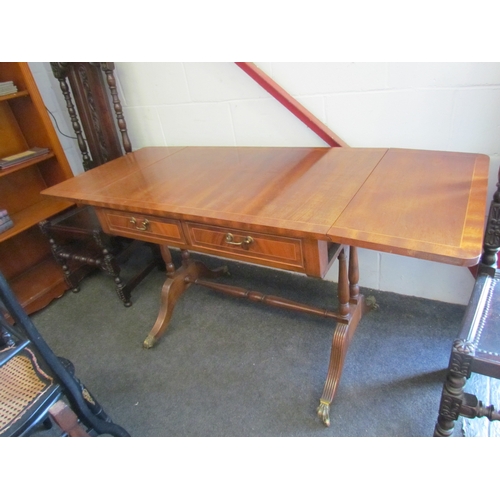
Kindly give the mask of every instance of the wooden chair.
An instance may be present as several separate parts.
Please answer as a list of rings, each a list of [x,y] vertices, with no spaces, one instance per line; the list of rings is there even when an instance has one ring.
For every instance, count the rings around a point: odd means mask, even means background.
[[[124,436],[130,435],[123,428],[113,423],[93,396],[75,376],[73,365],[67,360],[57,357],[44,340],[15,297],[3,275],[0,272],[0,437],[29,436],[43,425],[50,429],[55,422],[63,436],[79,437],[101,435]]]
[[[165,267],[158,245],[138,241],[133,239],[107,236],[103,231],[93,208],[89,206],[71,208],[55,217],[39,223],[40,230],[48,238],[53,256],[63,269],[65,280],[69,288],[75,293],[80,291],[80,282],[93,271],[98,269],[106,273],[112,278],[118,296],[126,307],[132,305],[131,294],[134,289],[155,267],[163,271]]]
[[[49,240],[54,258],[62,266],[67,286],[75,292],[79,292],[79,283],[98,268],[110,275],[114,281],[117,294],[127,308],[132,304],[131,292],[155,267],[164,270],[164,263],[158,246],[127,238],[112,237],[104,234],[92,207],[74,207],[55,217],[40,222],[39,227]],[[131,152],[132,148],[118,95],[114,73],[114,63],[64,62],[52,62],[51,66],[54,76],[59,82],[82,157],[83,169],[89,170]],[[116,121],[114,124],[111,103],[113,108]]]
[[[486,406],[473,394],[465,393],[465,384],[473,372],[500,380],[500,272],[497,268],[497,254],[500,248],[500,170],[499,180],[490,208],[484,238],[483,254],[478,269],[474,288],[464,316],[459,336],[453,343],[447,374],[442,393],[438,418],[434,432],[434,437],[448,437],[453,433],[455,422],[459,416],[469,418],[486,417],[491,421],[500,421],[500,414],[492,405]]]

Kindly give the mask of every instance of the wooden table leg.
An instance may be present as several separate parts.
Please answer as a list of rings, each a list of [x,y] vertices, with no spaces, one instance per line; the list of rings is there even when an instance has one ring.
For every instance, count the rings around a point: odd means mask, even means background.
[[[212,270],[208,268],[201,262],[192,260],[187,250],[182,250],[182,265],[175,271],[168,246],[162,246],[161,250],[163,258],[166,264],[167,272],[167,278],[163,285],[161,293],[161,304],[157,319],[151,331],[143,343],[143,347],[148,348],[152,348],[158,340],[164,333],[168,325],[177,302],[180,297],[191,285],[190,281],[199,278],[215,278],[228,273],[228,268],[225,266]]]
[[[338,323],[334,331],[328,371],[323,391],[317,411],[318,415],[326,426],[330,426],[329,408],[336,392],[343,368],[344,362],[351,339],[361,318],[368,308],[363,295],[359,294],[358,280],[359,274],[358,266],[357,251],[356,247],[350,247],[349,268],[348,270],[344,249],[339,256],[339,277],[338,282],[339,312],[347,318],[347,323]]]

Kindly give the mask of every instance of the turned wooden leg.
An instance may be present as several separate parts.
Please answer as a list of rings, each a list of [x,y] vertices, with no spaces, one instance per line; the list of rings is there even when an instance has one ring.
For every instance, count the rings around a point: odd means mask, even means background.
[[[318,415],[326,426],[330,426],[329,408],[336,392],[341,375],[346,355],[351,339],[362,316],[366,308],[363,296],[359,294],[358,277],[359,277],[357,255],[356,250],[351,248],[349,264],[349,270],[348,270],[344,250],[339,256],[339,280],[338,285],[339,307],[339,312],[344,315],[346,310],[348,321],[345,323],[338,323],[334,331],[328,371],[324,388],[317,411]],[[351,284],[348,280],[352,280]]]
[[[338,311],[340,315],[344,317],[348,317],[350,312],[350,304],[349,306],[350,295],[348,275],[347,258],[345,254],[345,250],[343,249],[338,257],[339,263],[338,293],[338,298],[339,302]]]
[[[182,265],[175,271],[171,259],[170,252],[167,247],[162,246],[161,251],[167,267],[167,278],[162,288],[160,310],[154,326],[143,343],[144,348],[152,348],[160,337],[163,335],[168,325],[177,302],[181,295],[191,286],[191,282],[198,278],[216,278],[229,271],[226,266],[213,270],[211,270],[202,263],[191,259],[188,251],[182,251]]]
[[[467,380],[470,376],[471,360],[474,354],[474,345],[461,339],[458,339],[453,342],[446,379],[443,387],[440,404],[438,419],[434,431],[434,437],[448,437],[452,435],[456,421],[460,415],[461,406],[464,400],[464,388]]]
[[[166,245],[160,245],[160,249],[161,255],[165,264],[166,272],[167,276],[172,277],[175,271],[175,266],[174,266],[170,250],[168,246]]]
[[[358,286],[359,278],[359,269],[357,248],[352,246],[351,245],[349,255],[349,272],[348,270],[349,277],[349,281],[350,303],[357,303],[359,298],[359,284]]]

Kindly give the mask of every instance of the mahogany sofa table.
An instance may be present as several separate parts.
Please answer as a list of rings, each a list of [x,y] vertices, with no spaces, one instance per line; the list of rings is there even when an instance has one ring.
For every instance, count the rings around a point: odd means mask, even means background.
[[[474,266],[480,259],[485,219],[489,157],[477,154],[395,149],[360,148],[183,147],[148,147],[126,155],[45,190],[43,194],[94,206],[104,231],[110,234],[159,243],[167,268],[167,277],[162,289],[160,313],[144,344],[151,348],[165,331],[178,298],[192,284],[200,284],[240,297],[332,318],[336,322],[327,377],[318,412],[324,423],[329,426],[329,407],[336,391],[350,340],[367,306],[364,297],[359,293],[357,247],[376,250],[461,266]],[[322,279],[334,261],[339,260],[338,302],[336,310],[330,311],[218,283],[212,279],[227,271],[225,267],[212,271],[190,257],[189,250],[301,273]],[[168,246],[182,249],[182,265],[175,269]]]

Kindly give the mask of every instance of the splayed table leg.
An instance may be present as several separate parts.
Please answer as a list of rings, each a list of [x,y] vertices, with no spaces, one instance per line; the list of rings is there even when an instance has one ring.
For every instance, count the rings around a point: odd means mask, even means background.
[[[192,260],[188,251],[182,250],[182,265],[176,270],[174,270],[171,257],[168,249],[165,245],[162,249],[162,255],[165,261],[167,268],[167,278],[163,285],[161,293],[161,306],[155,323],[151,331],[143,343],[143,347],[148,348],[152,348],[164,333],[170,321],[173,311],[178,300],[181,296],[191,285],[190,281],[199,278],[209,278],[213,279],[228,273],[227,265],[213,270],[208,268],[201,262]]]

